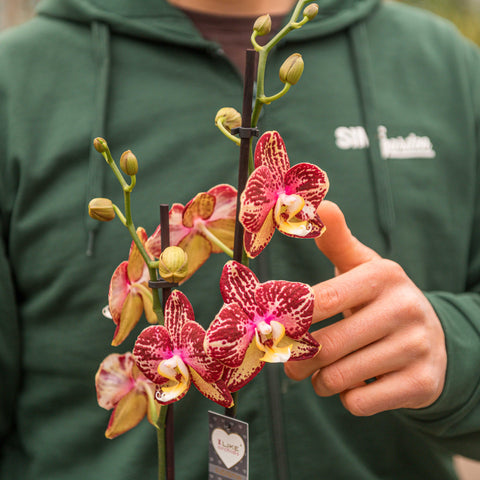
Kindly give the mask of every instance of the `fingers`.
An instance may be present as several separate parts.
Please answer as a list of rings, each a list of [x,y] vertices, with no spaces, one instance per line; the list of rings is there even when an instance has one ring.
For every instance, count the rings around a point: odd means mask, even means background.
[[[315,240],[318,247],[334,265],[340,273],[347,271],[361,264],[381,257],[376,252],[364,245],[352,235],[347,225],[343,214],[340,209],[335,203],[324,200],[320,205],[317,211],[322,221],[326,227],[325,233]]]
[[[373,382],[340,393],[340,398],[346,409],[356,416],[369,416],[384,411],[402,408],[422,408],[431,405],[438,397],[443,387],[443,383],[439,382],[437,373],[432,370],[418,369],[403,370],[386,375]]]
[[[313,321],[315,323],[343,312],[360,307],[370,302],[381,294],[385,287],[386,283],[390,280],[396,265],[388,260],[381,259],[379,257],[374,260],[356,267],[348,272],[313,286],[315,297],[315,303]],[[403,270],[400,269],[399,274],[403,274]]]

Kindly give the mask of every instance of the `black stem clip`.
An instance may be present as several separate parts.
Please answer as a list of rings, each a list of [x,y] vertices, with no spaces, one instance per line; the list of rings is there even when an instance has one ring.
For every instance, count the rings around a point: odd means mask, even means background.
[[[239,135],[239,138],[244,138],[248,139],[252,137],[258,137],[259,135],[259,131],[258,127],[236,127],[230,130],[233,135]]]

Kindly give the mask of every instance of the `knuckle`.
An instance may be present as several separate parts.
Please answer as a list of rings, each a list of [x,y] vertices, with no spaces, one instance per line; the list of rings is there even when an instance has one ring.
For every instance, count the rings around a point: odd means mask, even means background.
[[[321,346],[319,351],[315,357],[318,363],[319,367],[323,367],[331,364],[337,359],[338,355],[338,347],[339,343],[337,335],[327,327],[322,329],[321,329],[314,333],[314,337]]]
[[[412,397],[413,407],[420,408],[429,405],[438,397],[438,393],[440,389],[440,382],[438,377],[432,368],[424,367],[425,368],[419,369],[410,377],[411,391],[416,393]]]
[[[320,312],[325,311],[329,311],[341,302],[341,297],[340,293],[334,286],[327,284],[329,283],[325,283],[318,286],[315,290],[315,309]]]
[[[405,345],[405,349],[408,350],[408,353],[411,358],[419,358],[427,356],[429,354],[431,347],[430,339],[425,329],[421,328],[417,328],[413,329],[410,329],[407,342],[409,342]]]
[[[406,274],[403,268],[396,262],[392,260],[388,259],[380,259],[376,261],[383,263],[382,268],[390,276],[394,279],[402,279],[406,277]]]
[[[361,395],[355,389],[349,391],[342,394],[342,402],[344,406],[352,415],[360,417],[370,416],[372,414],[363,396]]]
[[[317,379],[322,385],[326,391],[332,394],[340,393],[345,390],[345,378],[341,369],[334,365],[330,365],[330,366],[322,368],[317,375]]]

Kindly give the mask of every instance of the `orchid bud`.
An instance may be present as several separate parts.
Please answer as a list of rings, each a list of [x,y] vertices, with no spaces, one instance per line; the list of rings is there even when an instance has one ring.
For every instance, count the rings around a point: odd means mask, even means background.
[[[269,34],[271,30],[272,23],[270,15],[266,14],[257,18],[254,24],[253,29],[257,34],[257,35],[261,36]]]
[[[129,149],[122,154],[119,162],[121,168],[124,173],[130,176],[136,175],[138,171],[138,162],[136,157]]]
[[[112,221],[115,217],[115,213],[111,199],[103,198],[94,198],[89,202],[88,209],[90,217],[96,220],[103,221]]]
[[[160,255],[158,269],[161,277],[166,281],[174,283],[177,283],[185,278],[187,274],[188,260],[186,252],[181,247],[175,246],[171,246],[164,249]]]
[[[303,72],[304,68],[304,64],[301,54],[295,53],[288,57],[285,61],[280,68],[279,74],[280,80],[284,83],[288,83],[292,85],[296,84],[300,78]]]
[[[242,120],[241,114],[233,107],[222,107],[217,113],[215,119],[215,124],[220,123],[230,131],[233,129],[241,126]]]
[[[309,5],[304,9],[303,14],[304,17],[308,18],[308,20],[313,20],[311,19],[315,18],[318,13],[319,9],[318,5],[314,3],[313,3]]]
[[[102,137],[98,137],[94,139],[94,148],[100,153],[104,153],[108,151],[108,145],[105,139],[101,138]]]

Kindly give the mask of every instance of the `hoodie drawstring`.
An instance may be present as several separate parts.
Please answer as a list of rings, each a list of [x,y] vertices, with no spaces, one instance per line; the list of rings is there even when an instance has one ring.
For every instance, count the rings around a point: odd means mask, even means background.
[[[366,26],[364,22],[359,22],[348,28],[348,37],[350,50],[352,54],[352,62],[359,95],[362,119],[369,141],[369,145],[367,154],[371,166],[374,190],[380,227],[386,241],[386,253],[390,253],[392,236],[395,220],[394,204],[387,161],[382,157],[378,133],[379,126],[372,69],[372,61],[368,41]]]
[[[93,139],[97,137],[105,137],[106,133],[106,126],[111,67],[110,48],[110,31],[106,24],[99,22],[93,22],[91,25],[91,38],[95,64],[95,102],[92,134],[90,151],[89,156],[89,164],[86,205],[92,199],[98,197],[102,197],[104,192],[105,164],[100,155],[93,146]],[[86,214],[86,226],[88,237],[86,255],[93,256],[95,235],[101,223],[89,217],[87,209]]]

